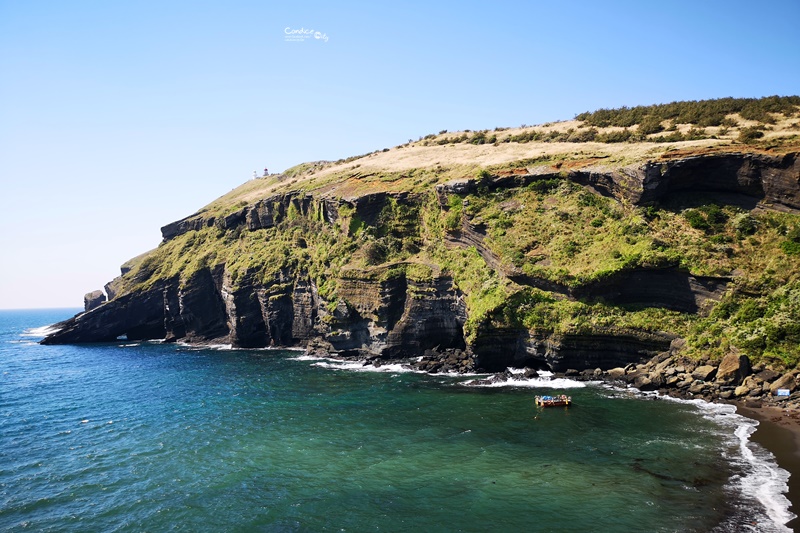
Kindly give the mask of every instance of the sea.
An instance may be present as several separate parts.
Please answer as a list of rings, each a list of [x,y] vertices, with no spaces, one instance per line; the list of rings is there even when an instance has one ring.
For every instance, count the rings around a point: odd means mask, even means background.
[[[422,374],[395,365],[379,366],[309,357],[299,350],[251,350],[143,342],[55,346],[38,345],[49,326],[79,311],[61,310],[0,311],[0,530],[7,532],[387,531],[680,532],[789,531],[785,524],[793,518],[786,495],[788,474],[767,450],[749,439],[757,423],[736,414],[732,406],[670,400],[597,383],[581,383],[548,375],[487,386],[469,384],[481,376]],[[573,407],[541,409],[534,404],[535,394],[570,394]]]

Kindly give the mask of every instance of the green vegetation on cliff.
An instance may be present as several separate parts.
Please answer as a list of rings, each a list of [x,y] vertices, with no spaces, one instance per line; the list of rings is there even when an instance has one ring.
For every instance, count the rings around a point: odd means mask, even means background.
[[[415,144],[332,163],[302,164],[281,175],[251,181],[192,216],[199,223],[168,238],[154,251],[130,265],[122,281],[127,292],[143,291],[161,279],[178,279],[185,283],[202,269],[224,268],[229,290],[234,291],[246,281],[279,291],[302,277],[311,280],[329,311],[344,301],[338,289],[342,279],[389,279],[397,275],[420,281],[450,275],[467,306],[465,337],[469,343],[488,330],[524,330],[541,335],[650,332],[686,338],[686,354],[718,358],[735,349],[755,359],[795,367],[800,359],[800,211],[753,205],[714,191],[679,190],[656,202],[634,202],[620,191],[602,191],[577,182],[572,169],[618,177],[649,162],[747,152],[769,154],[769,147],[780,146],[774,157],[797,153],[797,136],[789,122],[798,114],[799,97],[760,99],[725,99],[598,111],[577,116],[584,124],[552,134],[543,129],[432,135]],[[769,129],[781,120],[788,130],[767,130],[772,137],[745,148],[729,139],[687,141],[692,131],[681,133],[681,153],[671,152],[670,139],[623,148],[591,144],[591,140],[632,142],[631,127],[640,135],[667,135],[674,124],[690,124],[697,128],[738,128],[731,114]],[[707,292],[696,306],[688,287],[693,283]],[[270,223],[250,225],[257,210],[268,211]],[[560,142],[571,143],[567,149],[552,146]],[[647,285],[637,294],[635,283]],[[470,184],[460,189],[451,182]]]

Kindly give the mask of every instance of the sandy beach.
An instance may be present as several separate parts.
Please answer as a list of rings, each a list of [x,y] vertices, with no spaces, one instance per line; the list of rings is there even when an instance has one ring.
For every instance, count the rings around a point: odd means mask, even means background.
[[[768,449],[775,457],[779,465],[791,474],[788,483],[789,490],[787,496],[792,504],[791,510],[795,515],[800,515],[800,411],[768,406],[757,408],[749,408],[737,404],[737,410],[739,414],[760,421],[756,431],[750,438]],[[800,517],[793,520],[787,524],[793,531],[800,531]]]

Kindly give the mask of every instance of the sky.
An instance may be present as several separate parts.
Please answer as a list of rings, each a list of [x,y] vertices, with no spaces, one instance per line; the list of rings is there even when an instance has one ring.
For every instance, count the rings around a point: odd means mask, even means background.
[[[586,110],[714,98],[800,94],[800,0],[608,1],[599,0],[440,2],[302,2],[170,0],[111,1],[107,0],[0,0],[0,275],[0,309],[82,307],[84,295],[118,276],[121,263],[160,244],[160,226],[189,215],[267,168],[273,173],[307,161],[334,160],[390,147],[442,130],[485,129],[570,119]]]

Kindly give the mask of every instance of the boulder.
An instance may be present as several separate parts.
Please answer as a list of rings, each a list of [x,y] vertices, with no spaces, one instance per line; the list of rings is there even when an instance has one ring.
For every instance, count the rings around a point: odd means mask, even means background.
[[[696,368],[692,373],[692,377],[696,380],[708,381],[713,379],[717,371],[717,367],[710,365],[703,365]]]
[[[778,389],[787,389],[791,392],[793,392],[797,386],[795,380],[795,373],[787,373],[782,376],[772,383],[770,387],[770,393],[774,395]]]
[[[641,375],[636,378],[634,382],[634,386],[640,390],[645,391],[652,391],[657,389],[657,387],[646,375]]]
[[[660,373],[665,372],[672,367],[669,366],[673,363],[673,359],[671,357],[667,357],[659,362],[655,367],[655,372]]]
[[[705,382],[699,380],[692,383],[688,390],[689,393],[694,394],[698,394],[702,393],[707,386]]]
[[[745,396],[749,394],[752,390],[756,390],[761,391],[761,385],[759,381],[753,376],[748,376],[743,382],[743,383],[735,388],[734,393],[735,397]]]
[[[620,367],[616,367],[618,368],[613,368],[607,371],[607,374],[609,378],[614,380],[623,378],[624,377],[626,372],[624,368]]]
[[[763,369],[754,375],[762,381],[767,382],[772,382],[780,377],[780,373],[777,372],[771,369]]]
[[[648,377],[655,389],[661,388],[666,385],[666,378],[664,373],[659,371],[654,371],[656,372],[651,373]]]
[[[670,346],[670,353],[674,354],[680,351],[684,348],[686,344],[686,340],[682,338],[677,338],[672,340]]]
[[[641,376],[646,375],[645,373],[639,370],[634,370],[626,373],[622,378],[625,381],[630,384],[632,384]]]
[[[84,305],[85,313],[103,304],[106,300],[106,296],[103,292],[99,290],[95,290],[84,295]]]
[[[523,376],[527,379],[530,379],[539,377],[539,373],[535,370],[531,368],[526,367],[523,372]]]
[[[726,384],[732,384],[736,385],[741,384],[746,377],[750,374],[751,370],[750,359],[745,355],[741,355],[733,353],[729,353],[722,360],[717,370],[716,377],[716,381]]]

